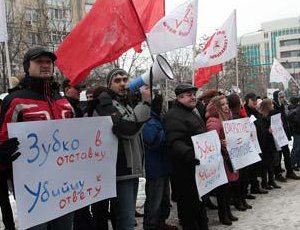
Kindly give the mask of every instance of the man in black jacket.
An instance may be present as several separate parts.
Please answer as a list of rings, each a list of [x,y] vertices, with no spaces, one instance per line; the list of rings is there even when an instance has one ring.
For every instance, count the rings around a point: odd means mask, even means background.
[[[286,178],[297,180],[299,181],[300,177],[295,174],[292,168],[290,150],[287,144],[286,146],[281,147],[281,151],[279,151],[280,157],[280,164],[276,166],[275,167],[275,179],[282,182],[285,182],[286,180],[281,174],[281,160],[282,154],[284,158],[284,162],[286,170]],[[281,117],[283,125],[284,130],[287,136],[289,141],[291,140],[291,133],[287,119],[286,109],[287,105],[287,103],[285,99],[284,92],[278,90],[273,93],[273,99],[274,109],[276,113],[281,113]]]
[[[289,110],[288,116],[287,116],[289,124],[291,129],[291,133],[293,137],[293,148],[291,152],[291,159],[292,167],[295,171],[299,171],[300,165],[300,103],[300,98],[298,97],[289,98],[291,103],[288,108]]]
[[[248,169],[249,177],[249,181],[251,185],[251,189],[250,190],[252,194],[266,194],[269,192],[259,187],[259,182],[257,178],[261,172],[261,162],[257,162],[247,167]],[[257,95],[254,93],[249,93],[245,95],[245,103],[244,107],[249,118],[252,115],[256,117],[258,120],[259,114],[259,113],[256,108],[257,104]],[[257,121],[254,122],[254,123],[257,129],[258,129],[257,125]],[[251,199],[254,197],[251,195],[247,197]],[[259,137],[259,133],[258,131],[258,135]]]
[[[113,133],[118,137],[118,152],[116,169],[117,179],[117,183],[116,187],[117,191],[117,198],[114,205],[117,220],[116,227],[119,230],[134,230],[135,220],[135,209],[139,178],[143,176],[144,172],[144,153],[142,137],[142,129],[145,122],[150,118],[151,102],[150,90],[146,87],[141,88],[141,100],[133,107],[128,99],[128,93],[129,75],[125,70],[117,68],[110,71],[107,75],[107,90],[102,92],[97,98],[98,102],[96,106],[96,112],[101,116],[111,116],[113,123]]]
[[[80,107],[80,94],[84,86],[80,84],[79,84],[75,86],[70,85],[70,80],[65,78],[62,84],[62,89],[64,93],[64,96],[69,102],[72,106],[74,110],[75,114],[75,117],[83,117],[83,113]]]
[[[176,98],[176,102],[166,115],[165,120],[166,137],[167,145],[173,167],[172,180],[173,178],[173,187],[177,201],[178,209],[181,214],[183,229],[190,230],[203,230],[208,229],[208,220],[204,204],[200,202],[195,179],[195,166],[200,164],[199,160],[195,158],[195,154],[191,137],[192,136],[206,132],[206,127],[196,107],[197,102],[196,97],[197,88],[189,84],[184,83],[177,86],[175,90]]]
[[[11,230],[15,229],[15,225],[14,221],[13,214],[9,198],[8,187],[7,179],[10,178],[11,174],[11,169],[3,168],[3,165],[7,165],[10,164],[20,156],[20,152],[17,152],[19,144],[17,138],[10,138],[2,143],[0,146],[0,203],[2,218],[3,223],[5,227],[5,229],[11,229]]]

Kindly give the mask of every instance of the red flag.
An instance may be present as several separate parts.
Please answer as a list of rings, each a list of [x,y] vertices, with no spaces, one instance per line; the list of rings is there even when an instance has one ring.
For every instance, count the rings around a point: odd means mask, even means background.
[[[140,21],[144,29],[144,32],[149,32],[154,25],[165,15],[165,1],[163,0],[132,0],[136,9],[137,13],[139,16]]]
[[[195,74],[194,79],[194,84],[196,87],[200,87],[207,83],[210,79],[212,74],[217,73],[223,70],[222,65],[223,64],[217,64],[219,65],[209,66],[211,67],[198,68]]]
[[[73,86],[85,79],[91,70],[96,67],[105,63],[110,62],[118,58],[121,54],[145,40],[145,35],[138,21],[138,17],[131,1],[125,0],[98,0],[94,5],[90,11],[81,22],[80,21],[60,45],[56,52],[57,58],[56,65],[70,81]]]
[[[143,27],[145,33],[149,32],[152,28],[165,14],[165,1],[163,0],[132,0],[140,20],[141,24]],[[141,44],[138,45],[134,47],[134,48],[137,53],[141,53],[143,51],[141,45]]]

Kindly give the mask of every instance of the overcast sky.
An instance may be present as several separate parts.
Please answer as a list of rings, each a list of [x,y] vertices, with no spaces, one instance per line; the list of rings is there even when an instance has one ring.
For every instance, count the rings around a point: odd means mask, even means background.
[[[237,32],[238,36],[251,32],[259,30],[261,27],[261,23],[284,18],[299,17],[300,13],[300,0],[281,0],[277,1],[271,0],[198,0],[198,37],[205,34],[209,36],[218,28],[219,28],[235,8],[237,11]],[[186,0],[166,0],[166,13],[173,9],[185,1]]]

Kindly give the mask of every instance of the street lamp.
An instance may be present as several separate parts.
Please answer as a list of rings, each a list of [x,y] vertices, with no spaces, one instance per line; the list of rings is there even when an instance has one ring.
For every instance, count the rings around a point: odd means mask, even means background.
[[[236,86],[239,87],[239,70],[238,66],[239,60],[238,53],[237,51],[236,62]],[[255,31],[244,33],[246,34],[241,35],[239,41],[238,45],[238,49],[242,47],[241,46],[242,38],[247,35],[260,32],[265,31],[262,29],[260,29]]]

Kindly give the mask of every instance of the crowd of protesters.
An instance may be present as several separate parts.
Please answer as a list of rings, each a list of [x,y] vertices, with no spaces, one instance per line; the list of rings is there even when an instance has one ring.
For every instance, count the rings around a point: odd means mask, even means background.
[[[234,92],[228,95],[213,89],[206,90],[197,98],[197,88],[187,83],[178,84],[175,90],[176,98],[168,112],[164,110],[164,99],[161,92],[152,92],[148,86],[141,87],[139,100],[128,93],[129,74],[124,70],[117,68],[110,71],[106,78],[108,85],[86,90],[87,102],[85,110],[80,107],[80,93],[84,86],[80,84],[73,87],[67,79],[60,83],[55,82],[53,76],[55,54],[42,47],[36,47],[28,50],[23,61],[25,76],[16,89],[11,91],[5,98],[1,107],[0,128],[0,203],[4,228],[11,230],[16,229],[9,199],[8,179],[12,179],[12,170],[11,163],[19,157],[18,147],[19,143],[16,138],[8,138],[7,123],[73,118],[80,117],[111,116],[113,123],[112,129],[118,140],[118,148],[116,170],[116,197],[98,202],[45,223],[29,228],[34,230],[109,229],[109,220],[113,229],[134,230],[136,223],[136,206],[139,178],[146,177],[145,193],[146,195],[143,218],[143,228],[149,230],[178,229],[166,223],[170,213],[172,199],[177,205],[179,222],[185,230],[204,230],[209,228],[209,220],[206,212],[207,208],[218,209],[220,224],[230,225],[239,219],[233,213],[232,205],[239,211],[245,211],[253,207],[247,203],[247,199],[255,199],[256,194],[268,194],[271,189],[280,189],[288,179],[300,180],[294,171],[300,170],[300,99],[296,97],[290,99],[289,105],[282,90],[274,92],[273,99],[261,98],[254,93],[250,93],[241,98]],[[228,183],[219,186],[200,200],[195,179],[195,168],[202,163],[196,158],[191,137],[215,129],[219,135],[222,155]],[[262,151],[260,155],[262,160],[237,171],[233,169],[227,149],[222,121],[247,117],[254,116],[259,143]],[[278,150],[272,136],[271,116],[280,112],[284,129],[290,141],[293,135],[293,148],[291,153],[287,145]],[[216,196],[217,205],[210,200],[210,196]],[[280,166],[283,155],[285,170]],[[64,96],[59,93],[61,86]]]

